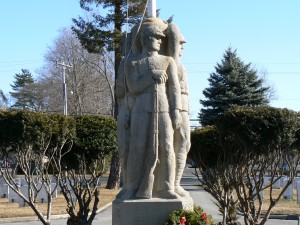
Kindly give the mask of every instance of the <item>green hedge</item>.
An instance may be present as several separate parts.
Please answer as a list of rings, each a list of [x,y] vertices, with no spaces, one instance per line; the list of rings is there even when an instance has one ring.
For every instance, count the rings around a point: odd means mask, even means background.
[[[284,149],[297,147],[298,139],[297,134],[300,128],[300,113],[291,110],[271,107],[264,106],[256,107],[249,107],[241,106],[239,107],[234,107],[226,111],[218,126],[218,131],[224,135],[234,135],[242,145],[247,147],[248,151],[257,152],[258,154],[266,152],[270,149],[275,149],[279,147]]]
[[[71,145],[65,145],[64,151],[68,151],[70,146],[72,146],[70,153],[68,153],[63,161],[71,167],[76,167],[83,156],[88,161],[105,157],[114,151],[117,151],[117,134],[116,121],[112,118],[95,115],[88,115],[72,117],[73,116],[65,116],[58,114],[49,114],[24,110],[17,111],[11,110],[6,110],[4,111],[0,111],[0,152],[2,156],[12,154],[16,151],[21,151],[31,145],[33,149],[37,151],[42,151],[48,141],[50,142],[49,151],[53,148],[63,144],[65,142],[74,143]]]
[[[239,156],[246,153],[257,154],[269,154],[277,149],[285,149],[291,152],[300,150],[300,113],[290,110],[265,106],[255,107],[237,106],[232,108],[225,112],[223,117],[219,122],[216,127],[206,127],[192,131],[191,136],[191,149],[188,156],[195,161],[199,166],[203,164],[210,167],[216,165],[218,160],[222,160],[227,157],[231,157],[232,162],[238,163]]]
[[[112,152],[117,151],[117,131],[116,122],[114,118],[97,115],[85,115],[81,116],[76,116],[74,117],[76,124],[76,137],[72,147],[72,151],[66,155],[67,158],[63,161],[67,164],[68,168],[76,168],[79,162],[84,157],[87,162],[91,162],[95,159],[103,159],[107,156],[111,154]]]
[[[44,148],[46,143],[50,142],[50,147],[58,146],[63,141],[74,138],[75,132],[75,124],[72,118],[67,118],[60,115],[49,115],[45,113],[31,111],[27,110],[17,111],[6,110],[4,111],[0,111],[0,149],[2,154],[6,154],[21,150],[30,146],[37,151],[42,151]]]
[[[203,128],[197,129],[191,132],[191,146],[190,150],[188,154],[189,158],[193,159],[195,163],[199,166],[204,163],[205,163],[206,166],[210,167],[216,164],[219,158],[220,154],[222,150],[220,145],[219,144],[219,135],[216,127],[214,126],[208,126]]]

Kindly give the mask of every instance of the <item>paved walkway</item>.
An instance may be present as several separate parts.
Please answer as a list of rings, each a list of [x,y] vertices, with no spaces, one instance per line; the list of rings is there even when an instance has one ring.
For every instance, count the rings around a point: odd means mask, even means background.
[[[202,207],[208,214],[212,215],[214,221],[221,221],[222,217],[213,201],[211,196],[200,187],[197,179],[192,173],[193,169],[188,169],[188,167],[185,171],[181,184],[190,194],[194,200],[194,204]],[[93,224],[98,225],[112,225],[112,210],[111,205],[99,213],[97,215],[93,223]],[[11,225],[40,225],[43,224],[39,221],[32,221],[33,218],[29,218],[30,221],[24,221],[24,218],[19,218],[11,219],[7,221],[0,220],[0,224]],[[269,219],[265,225],[298,225],[298,220],[287,220],[273,219]],[[53,219],[51,220],[53,225],[66,225],[66,218],[60,219]],[[22,220],[21,222],[17,222],[18,219]]]

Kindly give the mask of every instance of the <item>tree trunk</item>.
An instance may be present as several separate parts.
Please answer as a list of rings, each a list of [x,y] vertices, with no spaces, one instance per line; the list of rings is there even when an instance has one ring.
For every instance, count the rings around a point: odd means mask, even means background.
[[[118,153],[117,152],[113,154],[111,162],[110,172],[109,177],[107,183],[106,189],[115,189],[119,188],[120,178],[121,170],[120,165],[120,161]]]
[[[120,184],[120,176],[121,172],[120,159],[118,154],[117,152],[113,154],[111,164],[110,172],[106,188],[109,189],[115,189],[119,188]],[[114,68],[115,72],[115,82],[116,82],[118,74],[118,70],[120,63],[122,59],[122,52],[121,39],[117,37],[114,41],[115,53],[114,51],[115,57],[115,64]],[[121,1],[116,1],[115,6],[115,16],[114,20],[115,30],[121,34],[122,32],[122,5]],[[113,101],[115,102],[114,109],[114,113],[113,117],[117,119],[118,112],[118,108],[117,101]],[[115,91],[116,86],[115,84],[114,91]],[[116,98],[116,95],[114,95],[114,98]]]

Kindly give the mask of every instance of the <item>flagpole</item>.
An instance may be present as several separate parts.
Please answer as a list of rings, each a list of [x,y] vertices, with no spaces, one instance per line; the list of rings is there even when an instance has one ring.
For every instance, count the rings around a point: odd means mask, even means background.
[[[149,0],[148,5],[147,12],[148,18],[156,18],[156,0]]]

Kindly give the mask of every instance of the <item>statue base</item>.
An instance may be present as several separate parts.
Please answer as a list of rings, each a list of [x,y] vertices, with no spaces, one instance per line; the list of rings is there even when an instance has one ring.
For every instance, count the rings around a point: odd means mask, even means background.
[[[175,210],[185,209],[189,210],[193,210],[193,199],[190,197],[184,197],[186,198],[174,199],[162,199],[158,198],[146,199],[122,200],[117,199],[113,201],[112,208],[112,224],[115,225],[163,225],[167,220],[169,215]]]

